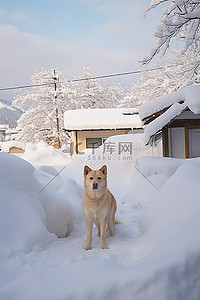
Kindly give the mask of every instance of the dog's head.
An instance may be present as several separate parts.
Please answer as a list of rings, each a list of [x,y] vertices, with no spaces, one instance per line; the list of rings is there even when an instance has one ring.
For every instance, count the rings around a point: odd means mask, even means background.
[[[98,170],[93,170],[87,166],[84,167],[84,171],[85,187],[90,189],[90,191],[98,192],[99,191],[107,187],[107,166],[105,165]]]

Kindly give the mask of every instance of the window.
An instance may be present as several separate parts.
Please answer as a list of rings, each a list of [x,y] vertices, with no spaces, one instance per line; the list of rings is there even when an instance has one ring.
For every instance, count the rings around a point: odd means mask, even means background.
[[[86,138],[86,148],[97,148],[102,145],[102,138]]]
[[[86,148],[90,148],[94,149],[97,148],[103,144],[107,138],[105,137],[98,137],[96,138],[86,138]]]
[[[200,129],[190,129],[189,132],[189,156],[190,158],[195,157],[200,157]]]

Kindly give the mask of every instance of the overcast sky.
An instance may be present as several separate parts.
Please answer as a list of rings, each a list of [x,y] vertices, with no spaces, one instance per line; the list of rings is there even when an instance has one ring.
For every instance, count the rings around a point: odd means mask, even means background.
[[[31,0],[0,0],[0,88],[4,87],[29,84],[31,75],[42,68],[49,69],[56,67],[62,72],[67,79],[76,78],[80,76],[84,66],[89,66],[95,75],[103,75],[117,72],[117,73],[137,70],[140,66],[139,62],[144,56],[150,52],[155,42],[153,35],[156,25],[159,21],[160,13],[158,9],[149,13],[145,20],[144,15],[145,5],[149,4],[150,0]],[[134,74],[129,76],[117,78],[115,82],[119,82],[123,85],[128,85],[135,80]],[[0,98],[8,100],[12,100],[13,93],[7,92],[0,92]]]

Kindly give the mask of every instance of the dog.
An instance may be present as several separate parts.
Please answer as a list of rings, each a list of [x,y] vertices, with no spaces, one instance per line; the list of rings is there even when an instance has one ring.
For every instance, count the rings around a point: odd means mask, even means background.
[[[84,214],[87,233],[87,241],[85,247],[86,250],[90,250],[92,243],[92,237],[93,223],[97,226],[98,234],[100,238],[101,242],[101,249],[107,249],[106,240],[106,233],[107,229],[112,237],[114,233],[114,225],[121,223],[115,219],[115,213],[117,209],[117,205],[116,201],[114,197],[107,187],[107,166],[105,165],[98,170],[93,170],[87,166],[84,167],[84,182],[83,205],[83,210]]]

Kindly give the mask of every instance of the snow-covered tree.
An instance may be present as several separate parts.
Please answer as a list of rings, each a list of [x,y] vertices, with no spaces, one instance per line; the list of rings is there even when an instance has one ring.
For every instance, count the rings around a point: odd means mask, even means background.
[[[101,82],[97,79],[93,78],[95,77],[87,66],[83,70],[83,76],[76,82],[72,82],[71,92],[69,95],[70,100],[70,104],[74,109],[78,109],[85,108],[83,109],[92,108],[107,108],[116,107],[120,98],[122,98],[123,94],[123,89],[119,86],[110,86],[106,84]]]
[[[164,55],[166,52],[166,50],[170,48],[173,38],[177,38],[183,42],[183,46],[181,48],[181,54],[185,53],[189,50],[191,46],[196,45],[200,40],[200,0],[152,0],[150,4],[146,9],[147,12],[152,9],[164,2],[168,2],[170,4],[162,12],[161,18],[156,30],[155,35],[157,39],[157,43],[155,47],[150,55],[144,59],[144,63],[147,63],[152,60],[153,57],[161,51]],[[196,67],[200,64],[198,60]]]
[[[18,125],[20,132],[17,137],[17,139],[29,142],[36,142],[43,140],[51,144],[57,144],[59,148],[61,143],[66,141],[66,135],[61,130],[63,126],[63,114],[67,107],[67,95],[66,86],[62,84],[64,80],[62,74],[57,70],[46,71],[45,69],[32,76],[32,84],[33,86],[31,90],[21,91],[14,100],[13,104],[21,109],[24,109],[24,112],[18,121]]]
[[[156,66],[149,71],[150,70],[141,70],[141,72],[138,78],[131,86],[129,90],[126,94],[125,96],[120,103],[120,107],[137,107],[139,108],[146,100],[154,98],[160,96],[173,90],[173,86],[169,83],[171,80],[167,73],[167,67],[164,67],[164,63],[163,62],[162,67],[158,66]]]
[[[174,51],[170,51],[168,56],[166,57],[159,56],[159,61],[158,59],[156,66],[155,64],[153,70],[143,70],[138,78],[135,83],[132,84],[130,89],[120,103],[120,107],[129,107],[140,106],[144,102],[150,99],[164,95],[177,90],[182,87],[196,83],[200,83],[200,66],[197,67],[196,62],[200,60],[200,42],[192,45],[188,51],[184,55],[178,50]]]

